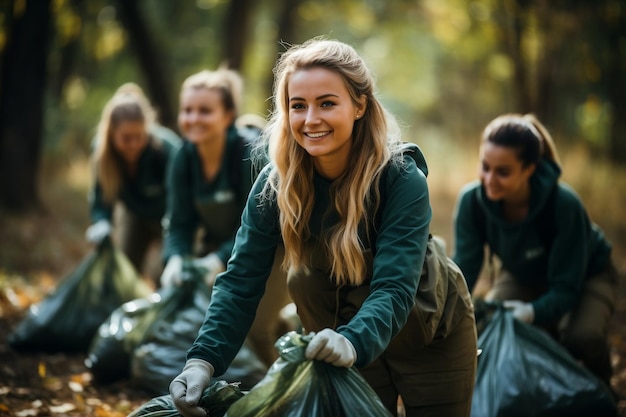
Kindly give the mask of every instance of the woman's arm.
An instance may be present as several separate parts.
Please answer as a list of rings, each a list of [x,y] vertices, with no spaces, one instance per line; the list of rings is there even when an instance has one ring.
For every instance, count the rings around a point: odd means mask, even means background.
[[[235,246],[225,272],[218,277],[215,283],[210,306],[198,336],[188,353],[188,359],[194,358],[203,359],[214,366],[216,375],[220,375],[225,371],[243,343],[254,318],[258,304],[265,291],[265,284],[271,270],[280,234],[277,208],[274,200],[260,200],[258,196],[266,180],[265,170],[256,182],[252,189],[242,216],[242,223],[236,235]]]
[[[405,167],[391,166],[384,179],[385,199],[376,244],[376,250],[373,265],[373,275],[370,286],[370,293],[356,314],[347,325],[338,327],[337,331],[351,341],[357,353],[356,366],[360,367],[369,363],[383,352],[396,334],[402,329],[415,302],[415,297],[424,260],[431,216],[428,189],[425,175],[419,170],[411,157],[405,157]]]
[[[460,268],[464,275],[470,292],[473,290],[483,265],[486,234],[485,214],[482,214],[483,222],[476,220],[482,215],[475,210],[482,210],[476,194],[479,192],[480,182],[473,182],[463,187],[459,194],[453,216],[454,238],[454,246],[452,258]]]
[[[198,225],[198,216],[193,203],[193,187],[191,171],[191,150],[192,144],[187,143],[177,149],[167,175],[167,200],[166,213],[163,220],[164,236],[163,258],[164,262],[173,255],[187,255],[192,253],[194,233]]]

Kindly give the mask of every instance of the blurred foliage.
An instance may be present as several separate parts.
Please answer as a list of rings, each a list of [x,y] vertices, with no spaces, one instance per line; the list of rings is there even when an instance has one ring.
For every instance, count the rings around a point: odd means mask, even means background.
[[[483,126],[498,114],[511,111],[538,113],[555,135],[569,142],[581,142],[607,153],[616,110],[610,99],[611,88],[606,72],[614,55],[601,24],[623,25],[626,6],[622,0],[578,1],[514,0],[401,0],[390,2],[371,0],[299,0],[290,16],[295,29],[295,39],[278,39],[282,0],[266,0],[253,3],[251,26],[242,73],[246,82],[244,110],[266,115],[271,104],[269,100],[273,64],[286,43],[297,43],[320,35],[345,41],[355,46],[363,55],[378,78],[380,98],[407,126],[409,140],[419,141],[422,129],[437,129],[448,139],[458,142],[477,139]],[[120,22],[118,0],[53,0],[52,5],[54,20],[53,39],[48,61],[49,86],[47,94],[44,144],[47,157],[63,157],[88,153],[90,140],[104,104],[118,86],[132,80],[146,87],[145,76],[130,45],[129,36]],[[178,98],[178,87],[186,76],[201,69],[217,67],[224,60],[223,39],[228,0],[200,0],[185,2],[165,2],[157,0],[137,0],[171,81],[171,97]],[[0,22],[6,22],[13,13],[18,13],[27,0],[15,0],[0,8]],[[619,48],[626,56],[626,34],[617,30]],[[0,30],[0,49],[4,49],[7,26],[3,24]]]

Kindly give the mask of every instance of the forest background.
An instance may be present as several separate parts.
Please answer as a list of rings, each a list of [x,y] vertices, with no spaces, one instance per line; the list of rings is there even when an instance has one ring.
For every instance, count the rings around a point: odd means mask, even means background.
[[[272,66],[287,44],[296,44],[316,36],[338,39],[356,47],[377,77],[379,97],[404,125],[405,139],[417,143],[423,149],[430,167],[429,181],[434,215],[432,232],[443,236],[452,248],[452,213],[459,188],[477,177],[480,133],[489,120],[505,112],[535,113],[554,135],[563,165],[563,179],[578,191],[594,221],[600,225],[614,245],[614,257],[621,272],[626,271],[626,53],[626,3],[622,0],[286,0],[206,0],[184,1],[137,0],[0,0],[0,316],[1,330],[9,331],[28,305],[44,296],[92,249],[83,238],[88,222],[87,194],[92,178],[89,164],[90,144],[103,106],[121,84],[131,81],[142,86],[159,113],[161,123],[175,130],[180,83],[191,73],[224,65],[240,71],[245,81],[244,111],[266,116],[271,109]],[[614,386],[624,392],[626,339],[621,302],[613,330],[614,362],[619,369]],[[0,368],[0,416],[6,375]],[[43,379],[35,368],[33,377]]]

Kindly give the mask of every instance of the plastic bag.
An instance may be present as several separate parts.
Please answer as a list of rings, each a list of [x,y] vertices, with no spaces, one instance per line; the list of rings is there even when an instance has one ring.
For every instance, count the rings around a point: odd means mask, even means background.
[[[146,296],[151,291],[145,282],[141,280],[133,266],[124,254],[112,245],[111,241],[107,238],[92,252],[88,254],[74,271],[59,283],[57,288],[39,303],[31,306],[27,315],[18,325],[9,338],[9,343],[13,348],[23,350],[53,352],[65,352],[86,351],[100,324],[117,308],[125,302],[137,298]]]
[[[294,332],[289,332],[278,340],[275,345],[281,355],[274,363],[263,380],[256,385],[251,391],[231,406],[225,415],[229,417],[300,417],[305,416],[328,417],[345,417],[349,416],[370,417],[388,417],[392,414],[385,408],[377,395],[355,368],[337,367],[322,361],[304,359],[304,351],[309,340],[309,336],[303,336]]]
[[[226,411],[230,405],[243,396],[237,384],[230,384],[223,381],[216,381],[204,391],[199,402],[200,407],[205,408],[208,412],[210,417],[223,417]],[[181,417],[177,411],[170,395],[163,396],[154,398],[129,414],[127,417]]]
[[[473,395],[471,417],[535,417],[560,416],[577,417],[592,416],[596,417],[616,415],[616,406],[607,387],[587,369],[577,363],[561,345],[541,329],[521,322],[513,318],[512,314],[500,307],[494,313],[478,339],[478,347],[483,350],[478,362],[476,382]]]
[[[102,384],[112,383],[118,380],[130,377],[131,353],[140,342],[145,332],[158,313],[162,296],[158,291],[146,297],[127,302],[112,312],[110,316],[100,325],[96,334],[92,341],[85,360],[85,366],[90,370],[95,381]]]
[[[149,297],[124,304],[114,312],[100,327],[89,350],[85,364],[91,371],[96,381],[102,383],[108,383],[129,376],[134,384],[155,394],[167,394],[170,381],[181,372],[186,360],[186,352],[193,343],[204,320],[211,296],[211,288],[204,283],[201,270],[192,266],[187,260],[184,265],[185,276],[182,285],[163,288]],[[248,344],[244,344],[225,373],[220,379],[241,384],[242,389],[249,389],[263,378],[268,367],[262,362]]]

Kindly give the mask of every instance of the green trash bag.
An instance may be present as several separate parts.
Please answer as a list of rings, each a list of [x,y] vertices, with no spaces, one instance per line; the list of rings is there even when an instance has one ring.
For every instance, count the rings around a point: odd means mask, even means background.
[[[237,384],[226,383],[225,381],[216,381],[204,391],[199,402],[199,406],[207,410],[210,417],[223,417],[230,405],[243,396]],[[130,413],[127,417],[181,417],[177,411],[170,395],[166,395],[154,398]]]
[[[328,417],[346,417],[350,416],[369,417],[390,417],[391,413],[385,408],[377,395],[355,368],[337,367],[322,361],[304,359],[304,351],[311,337],[289,332],[280,338],[275,345],[280,355],[263,379],[247,394],[232,405],[226,413],[226,417],[300,417],[305,416]]]
[[[73,272],[61,281],[57,288],[40,302],[31,306],[26,316],[9,336],[8,342],[12,348],[23,351],[66,352],[85,352],[100,325],[114,310],[127,301],[148,295],[151,291],[147,284],[141,279],[127,257],[106,238],[93,252],[87,255]]]
[[[476,382],[472,400],[471,417],[582,417],[589,416],[600,417],[617,415],[616,405],[608,388],[588,370],[578,363],[562,346],[543,330],[515,319],[510,312],[500,306],[494,312],[478,339],[478,347],[483,350],[478,359]]]

